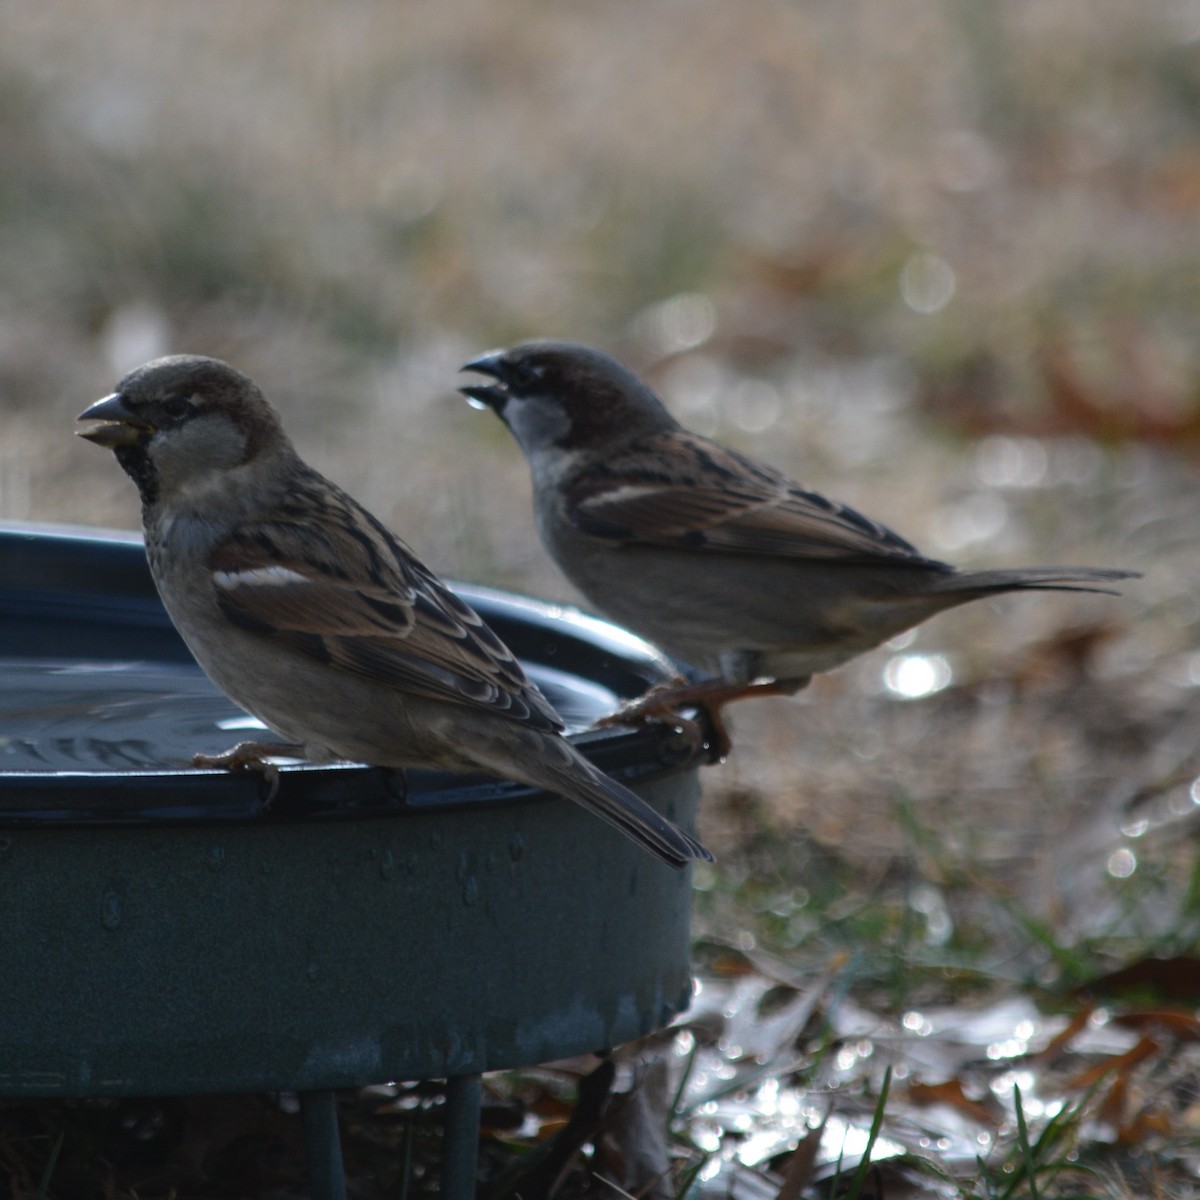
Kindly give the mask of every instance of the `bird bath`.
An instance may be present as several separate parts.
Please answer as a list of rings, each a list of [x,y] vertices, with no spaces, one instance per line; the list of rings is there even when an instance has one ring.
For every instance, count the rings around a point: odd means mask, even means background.
[[[158,602],[137,537],[33,527],[0,527],[0,961],[0,1096],[99,1097],[280,1090],[302,1093],[314,1196],[343,1195],[332,1089],[393,1080],[449,1079],[443,1194],[473,1195],[480,1073],[609,1047],[659,1028],[689,1003],[690,882],[575,805],[504,781],[346,765],[284,766],[273,801],[260,777],[188,769],[192,752],[221,750],[246,735],[250,720],[217,692],[196,667]],[[661,660],[629,634],[573,611],[465,585],[457,589],[501,635],[575,730],[664,676]],[[594,761],[687,829],[694,821],[699,759],[670,729],[581,734],[577,742]]]

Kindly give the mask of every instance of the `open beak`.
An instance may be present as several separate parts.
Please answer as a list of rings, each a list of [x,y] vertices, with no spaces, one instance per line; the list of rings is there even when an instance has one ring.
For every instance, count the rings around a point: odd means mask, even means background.
[[[478,408],[490,408],[501,415],[510,396],[506,385],[503,358],[503,351],[495,351],[479,357],[463,365],[461,370],[474,372],[494,379],[497,383],[488,385],[478,384],[459,386],[458,391],[465,396],[472,405]]]
[[[76,430],[78,436],[104,447],[111,448],[137,444],[145,441],[154,432],[152,427],[137,418],[120,393],[114,393],[96,402],[80,413],[76,420],[96,422],[92,427]]]

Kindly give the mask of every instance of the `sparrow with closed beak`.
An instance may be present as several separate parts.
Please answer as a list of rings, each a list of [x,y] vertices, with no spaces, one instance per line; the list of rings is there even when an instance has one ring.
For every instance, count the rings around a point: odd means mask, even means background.
[[[705,708],[713,720],[716,752],[723,756],[729,743],[718,713],[721,705],[746,696],[795,693],[816,673],[828,671],[947,608],[1003,592],[1025,590],[1108,591],[1103,585],[1137,574],[1119,569],[1044,567],[968,571],[927,557],[889,528],[795,483],[777,470],[684,429],[640,378],[604,352],[571,342],[531,341],[477,358],[462,367],[493,381],[459,388],[470,400],[494,410],[515,436],[531,467],[535,521],[543,544],[567,577],[595,608],[711,678],[660,688],[614,715],[609,722],[653,719],[690,705]]]
[[[563,735],[561,719],[492,630],[368,511],[302,461],[282,428],[279,417],[250,378],[217,359],[175,355],[151,362],[126,375],[113,393],[83,411],[81,436],[111,449],[140,492],[148,563],[165,608],[202,668],[224,693],[267,725],[283,742],[243,743],[224,756],[197,759],[197,765],[257,766],[265,756],[291,753],[314,761],[351,760],[389,768],[419,767],[491,774],[559,794],[582,805],[675,868],[710,855],[700,844],[589,762]]]

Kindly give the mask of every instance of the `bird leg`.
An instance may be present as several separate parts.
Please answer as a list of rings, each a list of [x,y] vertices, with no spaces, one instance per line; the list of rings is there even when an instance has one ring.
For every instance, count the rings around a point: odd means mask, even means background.
[[[711,732],[709,743],[711,752],[718,761],[726,759],[732,746],[731,737],[719,710],[727,704],[745,698],[791,694],[797,689],[793,683],[764,680],[747,683],[733,683],[720,678],[692,682],[678,679],[669,683],[656,685],[637,700],[626,702],[614,712],[596,722],[597,727],[607,727],[618,724],[637,725],[686,721],[679,714],[679,709],[693,707],[703,710]]]
[[[279,768],[274,764],[266,761],[269,756],[304,757],[304,746],[292,743],[243,741],[226,751],[216,755],[198,753],[193,756],[192,763],[194,767],[219,768],[234,772],[250,770],[261,774],[268,787],[268,793],[263,806],[268,808],[278,792],[279,782]]]

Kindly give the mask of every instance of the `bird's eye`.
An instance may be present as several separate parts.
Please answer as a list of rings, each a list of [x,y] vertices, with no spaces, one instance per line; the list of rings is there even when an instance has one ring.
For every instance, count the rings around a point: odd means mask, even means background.
[[[521,360],[513,365],[513,380],[519,389],[528,389],[533,387],[541,381],[544,373],[542,368],[527,360]]]
[[[185,399],[178,396],[174,396],[163,401],[161,406],[164,413],[173,418],[177,418],[182,417],[191,411],[192,405]]]

